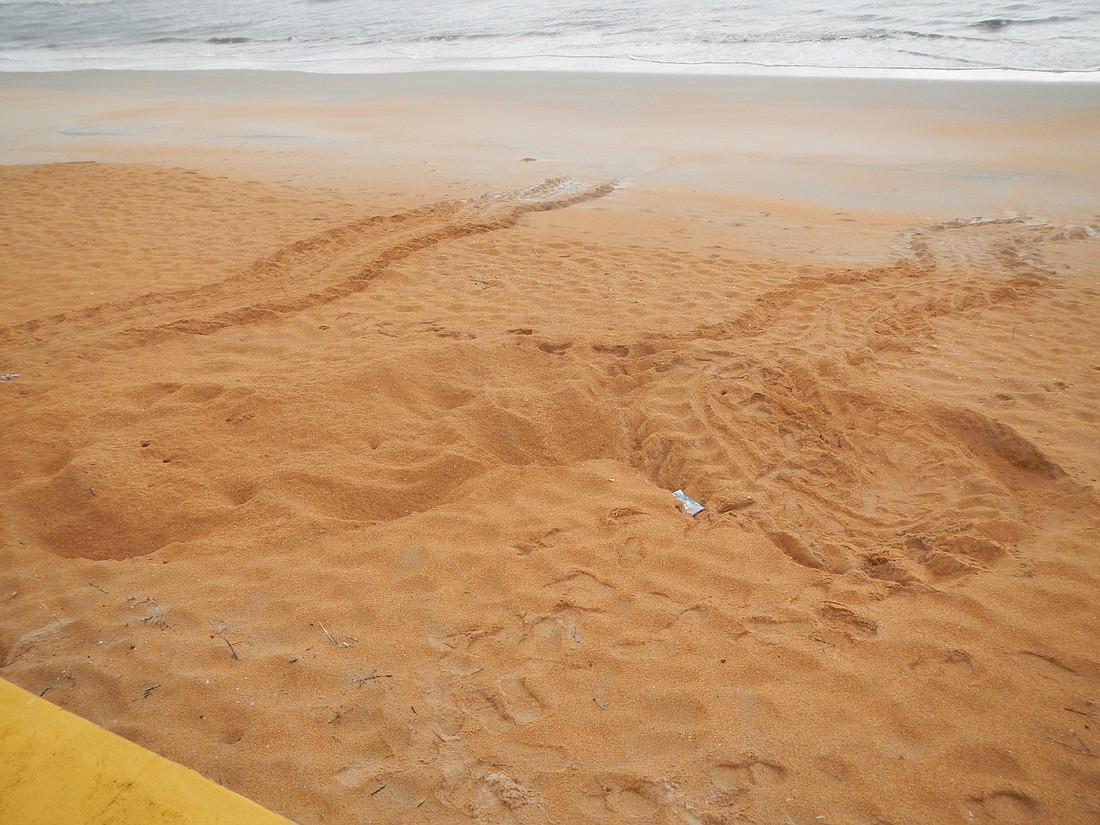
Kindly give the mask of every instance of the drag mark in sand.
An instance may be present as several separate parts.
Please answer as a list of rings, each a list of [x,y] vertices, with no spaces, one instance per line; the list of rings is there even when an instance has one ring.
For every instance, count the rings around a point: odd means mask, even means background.
[[[615,190],[615,182],[590,185],[565,177],[546,180],[521,190],[454,201],[448,200],[388,216],[373,216],[336,227],[296,241],[256,261],[246,271],[215,284],[183,290],[148,293],[132,299],[91,306],[0,329],[0,343],[11,344],[29,337],[36,345],[43,342],[41,334],[61,327],[69,337],[86,332],[93,338],[82,351],[82,357],[95,359],[97,351],[110,352],[155,342],[173,334],[207,335],[229,327],[272,321],[361,292],[391,265],[413,254],[464,237],[512,228],[527,214],[565,208],[606,196]],[[164,320],[150,324],[158,316]]]
[[[155,328],[161,331],[207,334],[229,327],[278,318],[346,297],[362,290],[392,264],[415,253],[455,239],[512,228],[526,214],[563,208],[605,196],[615,189],[611,183],[591,187],[568,178],[557,178],[514,192],[455,202],[444,202],[387,219],[370,218],[299,241],[254,264],[243,281],[260,285],[266,295],[276,282],[285,297],[255,302],[211,314],[205,305],[203,317],[181,319]],[[218,304],[257,298],[255,288],[238,295],[230,291]],[[291,292],[304,287],[312,290],[292,296]]]
[[[908,230],[901,237],[927,239],[892,266],[807,272],[749,298],[731,318],[700,324],[686,332],[594,344],[591,350],[606,362],[605,394],[615,397],[631,447],[632,463],[662,488],[675,489],[690,477],[696,493],[727,517],[758,526],[789,559],[806,568],[840,574],[854,571],[893,585],[943,582],[1005,565],[1016,570],[1027,564],[1017,549],[1038,522],[1036,512],[1054,505],[1070,511],[1082,503],[1065,470],[1036,443],[979,408],[938,403],[918,392],[882,389],[880,363],[928,349],[939,325],[1021,306],[1059,287],[1047,249],[1092,238],[1093,231],[1012,219],[959,221]]]

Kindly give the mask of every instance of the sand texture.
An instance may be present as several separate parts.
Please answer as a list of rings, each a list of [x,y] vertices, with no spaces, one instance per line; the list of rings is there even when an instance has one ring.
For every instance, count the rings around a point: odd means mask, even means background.
[[[0,372],[19,375],[0,384],[0,675],[302,823],[892,823],[1100,822],[1100,578],[1097,561],[1100,388],[1100,223],[1092,213],[1075,220],[882,218],[701,197],[694,205],[606,178],[548,177],[517,153],[508,184],[437,199],[329,192],[139,162],[0,166]],[[680,488],[707,508],[691,519],[669,493]]]

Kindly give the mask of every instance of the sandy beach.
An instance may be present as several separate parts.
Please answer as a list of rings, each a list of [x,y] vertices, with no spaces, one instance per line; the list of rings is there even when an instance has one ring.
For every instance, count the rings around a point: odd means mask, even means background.
[[[334,76],[262,72],[0,74],[0,432],[0,676],[301,823],[590,823],[902,825],[906,823],[1095,823],[1100,821],[1100,499],[1100,83],[484,72]],[[670,494],[680,489],[706,508],[691,518]]]

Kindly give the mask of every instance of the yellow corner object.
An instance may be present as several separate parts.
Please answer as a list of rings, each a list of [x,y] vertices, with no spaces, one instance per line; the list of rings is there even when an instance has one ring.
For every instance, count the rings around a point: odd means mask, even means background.
[[[9,683],[0,678],[0,823],[14,825],[190,825],[289,825],[285,819],[175,763],[111,733]]]

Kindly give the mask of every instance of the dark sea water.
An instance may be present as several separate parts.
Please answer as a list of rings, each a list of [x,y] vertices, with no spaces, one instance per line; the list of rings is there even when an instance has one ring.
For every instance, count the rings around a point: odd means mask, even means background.
[[[454,0],[447,2],[376,0],[0,0],[0,71],[106,68],[186,69],[255,68],[358,72],[451,68],[583,68],[587,69],[732,72],[779,67],[836,70],[928,69],[1100,73],[1100,0],[961,3],[956,0],[899,0],[890,3],[861,0],[629,0]]]

